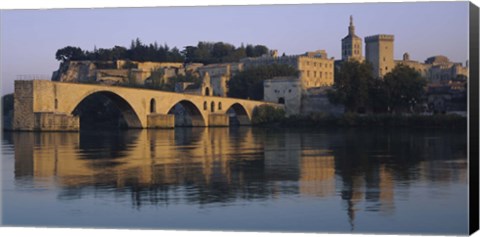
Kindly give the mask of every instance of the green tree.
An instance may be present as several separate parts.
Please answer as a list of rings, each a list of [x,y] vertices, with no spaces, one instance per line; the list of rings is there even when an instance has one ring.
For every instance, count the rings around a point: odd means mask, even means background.
[[[81,60],[85,59],[85,54],[82,49],[77,47],[68,46],[61,49],[57,50],[55,57],[56,59],[63,62],[71,60]]]
[[[262,45],[256,45],[254,48],[254,55],[255,57],[259,57],[263,55],[268,53],[269,51],[269,50],[266,46]]]
[[[256,57],[260,56],[269,52],[269,50],[266,46],[260,45],[249,45],[248,44],[246,48],[243,44],[237,48],[231,44],[222,42],[202,42],[198,42],[197,46],[186,46],[182,53],[185,58],[185,62],[194,62],[206,64],[218,63],[237,62],[242,58],[247,57]]]
[[[124,47],[119,46],[115,46],[112,50],[112,60],[125,59],[127,58],[127,49]]]
[[[384,113],[388,112],[388,95],[386,90],[384,81],[380,79],[376,78],[370,78],[368,81],[368,107],[372,112],[377,113]]]
[[[298,76],[298,71],[294,68],[288,65],[278,64],[274,64],[270,65],[265,65],[246,69],[238,73],[232,78],[228,82],[228,86],[229,90],[227,94],[230,97],[259,100],[263,100],[263,81],[274,77],[287,76]]]
[[[385,87],[387,95],[388,104],[393,112],[404,112],[409,110],[413,106],[420,101],[425,92],[426,79],[421,76],[419,72],[414,69],[401,64],[396,66],[393,70],[385,75],[384,78]]]
[[[348,112],[356,112],[365,111],[369,106],[370,99],[369,96],[369,90],[373,80],[372,66],[367,63],[361,63],[357,61],[348,61],[342,63],[339,69],[335,73],[335,82],[332,90],[328,90],[328,96],[330,101],[335,104],[343,104]]]

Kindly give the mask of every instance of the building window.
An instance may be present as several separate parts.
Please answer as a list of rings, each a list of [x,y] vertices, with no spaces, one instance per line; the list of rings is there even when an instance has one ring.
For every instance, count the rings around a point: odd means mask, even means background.
[[[310,77],[310,71],[307,70],[307,77]]]
[[[215,105],[215,104],[212,100],[211,105],[211,112],[214,112],[215,108],[214,109]]]
[[[317,73],[318,72],[314,71],[314,77],[317,77]]]
[[[322,72],[320,72],[320,78],[322,78]]]
[[[291,89],[289,89],[288,92],[291,93]]]
[[[205,110],[209,109],[207,107],[207,102],[205,100],[204,105],[204,110]]]
[[[282,97],[281,96],[278,100],[278,103],[281,104],[285,104],[285,99]]]
[[[155,99],[152,98],[150,102],[150,113],[155,113],[156,111],[156,103]]]
[[[58,109],[58,101],[59,100],[55,99],[54,104],[55,109]]]
[[[218,110],[222,110],[222,104],[220,101],[218,104]]]

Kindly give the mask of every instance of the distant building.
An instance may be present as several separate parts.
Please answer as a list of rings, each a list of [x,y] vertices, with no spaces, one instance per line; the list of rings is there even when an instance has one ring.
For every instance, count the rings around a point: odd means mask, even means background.
[[[300,80],[296,77],[276,77],[265,81],[264,82],[264,101],[284,104],[287,116],[299,114],[304,114],[321,113],[337,115],[342,114],[344,110],[344,106],[331,104],[327,95],[327,90],[332,87],[320,87],[307,89],[303,88]]]
[[[341,40],[342,46],[341,44],[342,52],[342,61],[346,61],[353,60],[363,61],[362,46],[362,39],[358,36],[355,33],[355,28],[353,24],[353,18],[354,17],[350,16],[350,24],[348,28],[348,35]]]
[[[429,69],[430,71],[430,65],[416,61],[410,59],[410,55],[408,53],[404,53],[403,55],[403,59],[401,60],[395,60],[395,64],[397,65],[400,64],[408,66],[414,69],[420,73],[422,77],[427,78],[428,78],[430,74]]]
[[[373,68],[373,73],[375,77],[381,78],[395,67],[394,56],[394,35],[379,34],[381,35],[377,35],[365,37],[366,49],[366,60],[372,64]]]
[[[467,106],[467,97],[466,82],[457,81],[455,82],[450,82],[449,84],[435,85],[430,85],[427,90],[426,96],[426,100],[428,104],[428,110],[434,113],[455,113],[461,115],[466,116]]]
[[[452,82],[452,80],[465,80],[468,76],[468,67],[464,67],[461,63],[456,63],[452,62],[445,56],[439,55],[430,57],[423,63],[417,61],[411,60],[409,54],[405,53],[403,56],[403,60],[395,60],[395,65],[400,64],[408,66],[416,70],[424,77],[428,80],[429,84],[448,84]]]
[[[226,97],[228,92],[228,87],[227,85],[229,80],[238,72],[243,70],[243,63],[224,63],[220,64],[211,64],[197,68],[200,75],[204,75],[207,73],[209,74],[212,91],[212,95]]]
[[[256,58],[245,58],[240,60],[243,64],[245,68],[258,66],[262,65],[283,64],[289,65],[296,69],[300,72],[299,80],[303,88],[311,88],[316,87],[329,86],[333,84],[334,75],[333,58],[329,59],[325,50],[316,50],[318,51],[308,52],[302,55],[286,56],[277,57],[273,56],[264,56]]]
[[[190,82],[180,82],[175,84],[175,92],[180,93],[194,94],[197,95],[210,96],[214,95],[213,92],[212,86],[209,74],[208,73],[204,73],[201,84],[197,84]]]

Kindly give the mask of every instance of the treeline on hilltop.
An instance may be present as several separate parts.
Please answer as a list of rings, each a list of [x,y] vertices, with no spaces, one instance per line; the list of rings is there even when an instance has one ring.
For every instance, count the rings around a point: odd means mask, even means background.
[[[185,62],[190,63],[194,62],[195,63],[211,64],[215,63],[238,62],[241,58],[250,57],[258,57],[268,53],[269,49],[265,46],[261,45],[247,45],[246,48],[243,44],[237,48],[231,44],[220,42],[213,43],[207,42],[200,42],[195,46],[186,46],[184,51],[182,51],[185,57]]]
[[[241,58],[248,57],[257,57],[268,53],[269,49],[265,46],[261,45],[250,45],[244,46],[243,44],[238,48],[231,44],[222,42],[200,42],[195,46],[188,46],[182,51],[175,47],[171,48],[166,44],[160,45],[156,42],[149,44],[145,44],[138,38],[131,42],[130,48],[119,46],[115,46],[112,48],[95,48],[93,51],[83,50],[79,47],[69,46],[57,50],[55,57],[58,60],[63,62],[72,60],[76,61],[81,60],[104,61],[127,60],[143,62],[147,61],[156,62],[176,62],[197,63],[210,64],[215,63],[238,62]]]

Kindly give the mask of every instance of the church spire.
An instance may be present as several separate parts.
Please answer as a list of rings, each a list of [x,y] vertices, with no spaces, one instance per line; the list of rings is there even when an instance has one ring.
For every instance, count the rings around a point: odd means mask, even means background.
[[[353,24],[353,17],[354,16],[350,15],[350,20],[349,31],[349,35],[355,35],[355,28]]]

